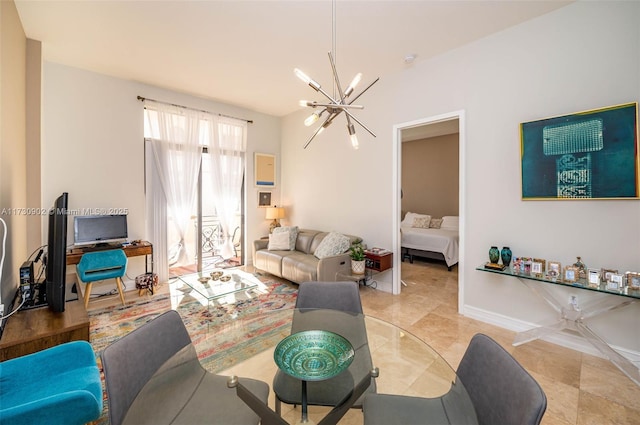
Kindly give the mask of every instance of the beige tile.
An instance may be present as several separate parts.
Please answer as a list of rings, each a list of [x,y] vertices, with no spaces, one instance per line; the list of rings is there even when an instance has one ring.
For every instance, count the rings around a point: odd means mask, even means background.
[[[578,425],[601,425],[605,424],[626,425],[636,425],[640,424],[640,411],[632,409],[628,407],[589,393],[584,391],[580,391],[580,398],[578,408]]]
[[[582,371],[580,385],[580,389],[586,392],[605,399],[625,405],[633,409],[640,411],[640,387],[634,383],[611,363],[607,360],[586,354],[582,354]]]

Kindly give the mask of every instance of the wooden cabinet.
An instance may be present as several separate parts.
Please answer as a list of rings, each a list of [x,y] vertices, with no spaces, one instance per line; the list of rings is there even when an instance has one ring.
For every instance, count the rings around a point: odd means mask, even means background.
[[[65,311],[56,313],[47,307],[43,307],[19,311],[7,319],[0,343],[0,361],[18,357],[29,354],[64,343],[76,340],[84,340],[89,341],[89,328],[90,322],[87,312],[81,299],[65,303]]]
[[[393,267],[393,253],[389,252],[384,254],[377,254],[367,251],[365,252],[366,258],[365,257],[366,264],[366,268],[380,272],[387,270]]]

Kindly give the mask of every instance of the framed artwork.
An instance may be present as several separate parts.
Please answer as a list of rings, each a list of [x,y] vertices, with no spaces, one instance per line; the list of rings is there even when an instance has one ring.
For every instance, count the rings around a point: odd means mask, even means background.
[[[593,287],[599,287],[601,278],[601,274],[599,269],[590,269],[592,268],[588,269],[588,286]]]
[[[264,208],[269,207],[271,206],[271,202],[272,192],[264,191],[259,191],[258,194],[258,206]]]
[[[626,277],[626,284],[630,291],[631,290],[636,291],[640,291],[640,273],[636,272],[627,272],[625,273]]]
[[[601,277],[604,282],[606,282],[610,281],[613,274],[617,274],[618,272],[618,270],[609,269],[605,269],[603,268],[601,272]]]
[[[639,199],[638,178],[638,103],[629,103],[588,111],[578,112],[573,114],[527,122],[520,124],[521,146],[522,200],[614,199]]]
[[[254,153],[254,168],[255,186],[264,188],[267,187],[275,187],[276,183],[276,158],[274,154]]]
[[[609,281],[607,281],[607,285],[606,286],[607,290],[614,291],[620,291],[623,287],[623,274],[613,273],[611,276]]]
[[[552,261],[549,261],[547,265],[547,276],[550,278],[555,279],[561,277],[561,263]]]
[[[564,270],[564,275],[563,280],[566,282],[576,282],[578,278],[578,268],[573,266],[566,266]]]

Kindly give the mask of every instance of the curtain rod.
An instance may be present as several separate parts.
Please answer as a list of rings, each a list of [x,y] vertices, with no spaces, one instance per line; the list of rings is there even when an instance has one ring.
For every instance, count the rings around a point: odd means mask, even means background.
[[[249,120],[219,113],[212,113],[212,112],[200,109],[192,108],[185,106],[167,102],[159,101],[154,99],[146,98],[141,96],[137,96],[137,99],[141,101],[149,100],[154,102],[186,109],[198,111],[229,118],[238,119],[246,122],[252,124],[254,120]]]

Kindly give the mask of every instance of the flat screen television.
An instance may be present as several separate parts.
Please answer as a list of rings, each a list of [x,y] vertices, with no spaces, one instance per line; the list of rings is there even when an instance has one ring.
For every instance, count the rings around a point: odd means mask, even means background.
[[[128,237],[127,224],[127,215],[93,215],[89,216],[74,216],[74,246],[93,245],[104,245],[126,241]]]
[[[66,259],[68,204],[68,193],[64,191],[55,201],[53,206],[49,212],[49,218],[46,273],[46,298],[49,308],[56,312],[63,312],[65,308],[66,268]]]

